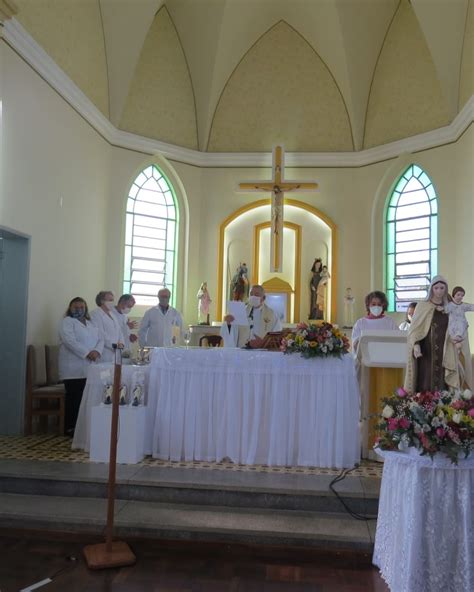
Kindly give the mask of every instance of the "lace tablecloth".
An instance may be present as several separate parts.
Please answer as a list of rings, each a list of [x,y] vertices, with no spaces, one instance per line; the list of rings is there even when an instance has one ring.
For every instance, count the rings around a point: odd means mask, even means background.
[[[157,400],[152,446],[153,456],[164,459],[219,461],[227,457],[237,463],[297,466],[352,467],[360,458],[359,415],[359,392],[352,357],[304,360],[298,355],[284,355],[279,352],[217,348],[160,348],[155,351],[151,365],[149,389],[149,400]]]
[[[473,520],[474,458],[459,461],[458,467],[443,455],[437,455],[433,460],[410,449],[410,453],[388,452],[381,453],[385,459],[379,506],[373,562],[380,570],[383,577],[393,592],[472,592],[474,588],[474,525]]]

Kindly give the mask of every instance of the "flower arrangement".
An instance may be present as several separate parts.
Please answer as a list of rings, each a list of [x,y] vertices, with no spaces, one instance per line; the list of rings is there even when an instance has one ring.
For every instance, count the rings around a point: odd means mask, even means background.
[[[349,342],[346,336],[340,331],[338,327],[324,321],[320,321],[313,324],[301,323],[297,325],[296,332],[289,333],[281,340],[280,350],[287,354],[296,353],[300,353],[302,357],[307,358],[333,356],[340,357],[349,352]]]
[[[423,392],[410,395],[403,388],[399,388],[394,395],[383,399],[383,409],[381,415],[381,422],[376,426],[380,435],[377,441],[376,446],[383,450],[405,450],[409,447],[414,447],[420,450],[420,454],[433,456],[438,452],[444,452],[456,465],[461,452],[466,459],[474,448],[474,397],[470,390],[459,391]]]

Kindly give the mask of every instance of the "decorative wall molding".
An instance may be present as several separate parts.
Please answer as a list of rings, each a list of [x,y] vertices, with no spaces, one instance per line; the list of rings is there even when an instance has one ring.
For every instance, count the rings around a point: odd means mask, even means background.
[[[5,23],[3,36],[6,42],[102,136],[112,145],[149,154],[159,153],[171,160],[200,167],[219,168],[246,167],[272,167],[272,153],[207,153],[180,147],[130,133],[117,129],[35,41],[14,17]],[[400,154],[417,152],[455,142],[474,120],[474,94],[450,125],[435,130],[369,149],[356,152],[318,153],[285,153],[286,165],[290,167],[360,167],[398,157]],[[10,0],[0,0],[0,21],[3,13],[2,6],[14,5]]]
[[[4,22],[12,18],[16,14],[19,12],[15,4],[12,0],[0,0],[0,22]]]

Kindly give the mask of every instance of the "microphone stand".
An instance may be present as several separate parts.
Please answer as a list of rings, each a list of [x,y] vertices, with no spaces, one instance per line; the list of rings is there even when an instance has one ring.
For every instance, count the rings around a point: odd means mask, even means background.
[[[116,470],[118,423],[119,413],[119,396],[121,380],[122,356],[121,352],[122,348],[113,343],[115,357],[113,391],[112,398],[112,409],[110,442],[108,493],[108,502],[106,532],[106,542],[84,547],[83,552],[89,569],[100,569],[132,565],[136,562],[136,557],[126,542],[122,541],[113,541],[114,508],[115,498]]]

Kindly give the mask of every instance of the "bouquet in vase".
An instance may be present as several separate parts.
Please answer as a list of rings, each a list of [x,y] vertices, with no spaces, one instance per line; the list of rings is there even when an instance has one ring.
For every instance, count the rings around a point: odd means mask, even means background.
[[[319,321],[311,324],[303,323],[298,324],[295,332],[288,333],[281,341],[280,350],[286,354],[297,353],[306,358],[336,356],[340,358],[349,351],[349,341],[345,335],[340,331],[338,327],[323,321]]]
[[[410,446],[420,450],[420,454],[433,456],[438,452],[445,453],[455,465],[460,455],[467,458],[474,448],[474,398],[470,390],[423,392],[410,395],[403,388],[399,388],[394,395],[383,399],[383,408],[377,429],[379,436],[375,445],[383,450],[407,450]]]

